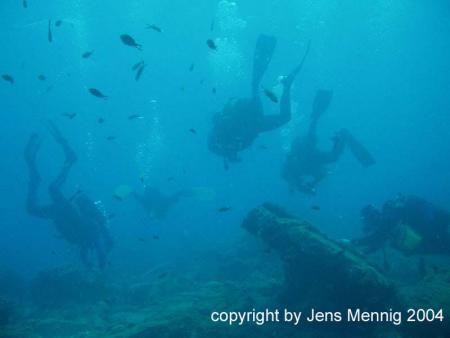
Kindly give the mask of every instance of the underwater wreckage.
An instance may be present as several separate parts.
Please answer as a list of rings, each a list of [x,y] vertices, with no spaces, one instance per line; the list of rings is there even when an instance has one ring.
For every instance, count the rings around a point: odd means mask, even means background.
[[[309,308],[321,306],[338,310],[353,307],[357,304],[361,307],[382,308],[383,304],[390,304],[394,307],[398,302],[395,287],[393,283],[374,267],[366,261],[364,257],[346,245],[330,239],[308,223],[293,217],[277,206],[267,203],[250,211],[241,226],[252,234],[260,238],[279,255],[284,264],[285,280],[283,302],[289,305],[302,305]],[[314,302],[308,305],[308,299]]]

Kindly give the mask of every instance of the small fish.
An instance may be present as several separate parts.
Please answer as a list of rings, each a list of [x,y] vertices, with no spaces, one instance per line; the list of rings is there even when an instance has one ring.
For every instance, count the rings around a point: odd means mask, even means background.
[[[268,147],[264,145],[259,145],[258,148],[262,150],[268,150]]]
[[[51,20],[48,20],[48,40],[50,43],[54,40],[53,39],[51,28]]]
[[[86,59],[91,57],[94,51],[92,50],[93,51],[88,51],[82,54],[82,58]]]
[[[159,280],[160,279],[166,278],[165,277],[169,274],[166,272],[164,272],[158,275]]]
[[[147,29],[150,29],[160,33],[162,32],[162,29],[160,27],[153,24],[148,24],[147,27]]]
[[[111,213],[107,216],[107,220],[111,220],[116,217],[116,214],[115,213]]]
[[[208,39],[206,42],[207,46],[212,50],[216,50],[215,51],[217,50],[217,46],[213,40],[212,39]]]
[[[28,4],[27,0],[23,0],[23,8],[28,8]]]
[[[15,82],[14,78],[10,75],[8,74],[4,74],[1,76],[3,80],[10,83],[10,84],[14,84]]]
[[[144,117],[140,115],[136,114],[131,114],[133,115],[129,115],[128,118],[130,120],[139,119],[143,119]]]
[[[106,140],[111,141],[116,139],[116,136],[111,136],[113,135],[109,136],[106,138]]]
[[[122,34],[121,36],[120,34],[120,38],[123,43],[128,46],[138,49],[138,50],[142,50],[142,45],[138,44],[130,35],[126,34]]]
[[[134,65],[133,64],[132,70],[134,71],[136,70],[144,64],[144,61],[139,61],[139,62]]]
[[[99,90],[95,88],[89,88],[89,91],[93,96],[104,99],[107,99],[107,96],[106,96]]]
[[[62,24],[63,23],[62,20],[58,20],[55,22],[55,26],[58,27],[60,27]]]
[[[314,205],[310,207],[312,208],[310,209],[317,211],[321,210],[320,206],[316,205]]]
[[[227,212],[231,210],[231,207],[222,207],[218,209],[218,212],[225,213],[223,212]]]
[[[192,63],[189,68],[189,71],[192,72],[194,70],[195,66],[195,65],[196,64]]]
[[[189,131],[190,132],[193,134],[197,134],[197,133],[196,129],[192,128],[190,128]]]
[[[42,74],[41,74],[38,76],[38,80],[43,81],[45,81],[46,80],[46,76]]]
[[[271,91],[269,89],[263,88],[263,91],[264,93],[272,102],[277,103],[279,102],[279,100],[277,96]]]
[[[100,119],[99,117],[97,121],[99,124],[103,124],[105,121],[105,119],[100,117]]]
[[[135,78],[136,82],[137,80],[138,82],[141,77],[145,68],[145,64],[143,62],[142,66],[140,66],[137,70]]]
[[[151,237],[155,240],[159,240],[160,238],[160,236],[158,235],[154,235]]]
[[[76,117],[77,113],[64,113],[61,115],[70,119],[72,119]]]
[[[140,179],[141,183],[144,183],[145,182],[145,178],[142,174],[139,179]]]
[[[210,31],[214,31],[215,25],[215,21],[214,18],[211,22],[210,27]]]
[[[140,237],[137,239],[141,242],[145,242],[145,238],[144,237]]]
[[[167,178],[167,182],[170,182],[174,180],[175,178],[176,177],[172,176]]]
[[[215,94],[216,94],[217,91],[215,87],[212,88],[212,93]]]

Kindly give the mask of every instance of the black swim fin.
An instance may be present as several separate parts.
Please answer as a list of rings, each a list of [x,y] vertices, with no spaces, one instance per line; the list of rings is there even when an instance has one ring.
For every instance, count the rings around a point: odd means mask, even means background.
[[[333,91],[331,90],[318,90],[316,93],[313,104],[313,110],[311,116],[312,121],[317,121],[321,116],[328,108],[331,102],[333,95]]]
[[[263,76],[266,71],[271,60],[276,46],[277,41],[275,37],[262,34],[260,34],[257,41],[255,49],[253,64],[253,75],[252,86],[253,94],[257,93]]]
[[[345,131],[347,143],[350,149],[350,150],[355,157],[360,163],[363,167],[369,167],[375,164],[376,162],[375,160],[368,150],[347,131]]]

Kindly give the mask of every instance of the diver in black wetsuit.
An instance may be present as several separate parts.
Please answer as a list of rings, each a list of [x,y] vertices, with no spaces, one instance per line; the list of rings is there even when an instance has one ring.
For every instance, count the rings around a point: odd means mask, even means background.
[[[370,253],[384,248],[388,245],[408,255],[415,254],[441,254],[450,255],[450,213],[421,198],[414,196],[404,196],[400,195],[395,198],[384,203],[383,207],[380,211],[372,205],[365,206],[361,212],[361,216],[364,226],[363,230],[365,234],[364,237],[351,241],[356,245],[363,248],[366,253]]]
[[[371,155],[351,134],[348,130],[344,129],[340,130],[333,139],[333,148],[329,151],[321,151],[317,146],[317,127],[318,121],[321,116],[328,108],[332,98],[332,91],[326,90],[319,90],[315,96],[309,129],[306,136],[296,138],[293,143],[285,161],[282,173],[283,178],[289,183],[290,187],[293,191],[297,190],[307,194],[315,194],[318,183],[328,175],[327,165],[337,162],[345,149],[347,145],[352,153],[365,168],[372,165],[376,162]]]
[[[222,111],[216,114],[213,119],[213,128],[208,137],[208,144],[209,150],[224,158],[226,169],[229,162],[239,162],[240,160],[238,153],[251,145],[259,133],[270,131],[280,127],[284,125],[290,121],[291,117],[290,89],[296,76],[301,70],[309,50],[309,44],[302,61],[287,77],[283,79],[283,92],[280,103],[280,114],[265,116],[260,97],[260,84],[263,76],[271,60],[276,44],[276,38],[264,35],[260,35],[255,49],[253,69],[252,90],[252,94],[251,98],[243,98],[229,101]]]
[[[38,205],[37,198],[38,190],[41,180],[36,163],[36,157],[41,145],[42,139],[36,134],[32,134],[29,140],[24,153],[29,172],[29,181],[26,208],[30,215],[41,218],[51,220],[62,237],[67,241],[79,247],[82,262],[90,268],[89,251],[95,252],[100,269],[106,266],[106,256],[112,250],[113,242],[106,226],[107,220],[104,214],[100,211],[95,203],[87,197],[85,193],[79,191],[69,199],[64,196],[61,189],[66,181],[72,167],[77,160],[76,155],[54,124],[49,123],[49,130],[55,140],[62,148],[65,156],[65,161],[58,175],[49,185],[48,192],[52,203],[48,205]]]
[[[183,190],[169,196],[164,194],[158,189],[154,187],[146,186],[143,194],[134,193],[134,197],[139,204],[146,210],[151,217],[160,220],[165,218],[172,207],[180,201],[181,197],[186,196],[186,192]]]

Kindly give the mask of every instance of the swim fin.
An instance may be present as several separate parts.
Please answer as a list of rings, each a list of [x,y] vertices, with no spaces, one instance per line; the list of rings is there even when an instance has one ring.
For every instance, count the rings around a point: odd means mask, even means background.
[[[331,102],[333,95],[333,91],[331,90],[318,90],[316,93],[313,104],[313,109],[312,113],[311,118],[313,121],[317,121],[321,116],[328,108]]]
[[[259,89],[259,86],[263,76],[266,71],[271,60],[276,46],[277,41],[275,37],[262,34],[260,34],[257,41],[255,49],[253,64],[253,75],[252,86],[253,94],[257,93]]]
[[[375,164],[376,162],[375,160],[368,150],[347,131],[345,131],[346,135],[347,143],[350,149],[350,150],[355,157],[360,163],[363,167],[369,167]]]

